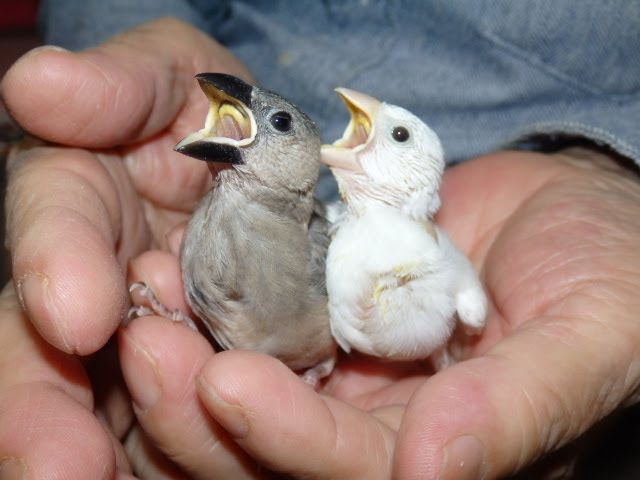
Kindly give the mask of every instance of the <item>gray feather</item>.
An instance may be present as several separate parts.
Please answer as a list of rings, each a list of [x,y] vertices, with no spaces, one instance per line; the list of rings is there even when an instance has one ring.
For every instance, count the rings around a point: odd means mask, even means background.
[[[258,130],[255,141],[241,150],[245,164],[218,172],[216,185],[201,202],[191,218],[184,236],[181,252],[182,275],[188,302],[222,347],[248,349],[269,354],[280,359],[294,370],[311,368],[335,356],[336,347],[330,331],[325,282],[325,259],[329,241],[328,232],[329,224],[322,205],[312,197],[319,166],[320,140],[314,124],[294,106],[277,95],[254,88],[252,106]],[[269,112],[282,109],[292,113],[296,129],[291,135],[279,135],[271,130],[267,124]]]

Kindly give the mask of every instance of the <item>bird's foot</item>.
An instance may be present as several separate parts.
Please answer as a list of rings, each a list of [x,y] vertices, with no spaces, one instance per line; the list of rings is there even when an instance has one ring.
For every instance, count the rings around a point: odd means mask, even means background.
[[[308,369],[301,375],[301,379],[312,388],[316,390],[321,379],[322,379],[330,375],[334,368],[336,360],[335,357],[331,357],[326,360],[313,367]]]
[[[432,365],[436,372],[444,369],[456,363],[456,360],[450,351],[446,344],[434,352],[430,355],[429,359]]]
[[[486,296],[481,288],[470,288],[458,294],[456,300],[458,317],[465,328],[465,332],[469,335],[476,335],[482,332],[485,322],[487,311],[487,301]]]
[[[150,315],[158,315],[169,319],[173,321],[184,323],[192,329],[198,331],[196,324],[191,318],[178,309],[170,309],[160,302],[150,288],[144,282],[134,282],[129,288],[129,292],[133,292],[137,290],[139,294],[149,302],[149,306],[138,305],[129,309],[127,316],[129,320],[138,317]]]

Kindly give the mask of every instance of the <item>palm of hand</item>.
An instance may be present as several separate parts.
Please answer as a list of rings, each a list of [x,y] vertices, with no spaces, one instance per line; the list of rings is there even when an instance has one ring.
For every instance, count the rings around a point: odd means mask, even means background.
[[[451,389],[446,395],[450,402],[478,402],[474,414],[503,416],[515,408],[527,413],[515,417],[494,440],[526,432],[533,440],[508,452],[488,452],[505,457],[495,466],[505,471],[521,467],[527,461],[576,437],[620,404],[638,397],[634,387],[639,378],[626,375],[633,363],[640,332],[632,313],[640,307],[635,292],[640,286],[640,262],[636,253],[640,230],[640,190],[637,179],[605,157],[581,150],[553,156],[520,152],[505,152],[468,162],[448,171],[442,190],[443,206],[436,220],[479,268],[491,305],[485,331],[475,339],[455,338],[459,358],[469,360],[430,379],[417,368],[365,364],[361,361],[340,363],[327,389],[334,395],[369,410],[386,423],[393,405],[409,403],[400,432],[405,438],[395,465],[406,463],[420,464],[420,453],[408,444],[437,443],[437,432],[448,427],[425,427],[424,411],[437,409],[438,400],[424,399],[438,388]],[[475,421],[462,417],[459,421],[462,431]],[[396,418],[391,424],[396,429],[401,421]],[[489,431],[499,425],[490,425],[482,419]]]
[[[636,178],[603,157],[581,158],[590,156],[589,151],[577,151],[570,155],[549,156],[524,153],[501,153],[481,162],[462,167],[469,170],[465,180],[462,169],[455,173],[445,190],[445,195],[452,195],[455,199],[444,207],[441,220],[445,229],[449,226],[454,238],[470,238],[465,248],[480,266],[493,307],[489,317],[487,330],[477,343],[468,349],[467,357],[483,353],[498,341],[517,335],[524,330],[534,330],[540,341],[550,347],[555,339],[568,350],[573,346],[572,336],[586,336],[603,342],[607,337],[604,331],[629,326],[620,321],[635,301],[627,286],[637,282],[639,265],[633,263],[635,239],[640,235],[637,212],[640,193]],[[461,183],[469,181],[469,177],[476,178],[477,191]],[[454,218],[456,206],[462,207],[467,215]],[[476,227],[476,235],[468,235],[469,225]],[[541,346],[531,343],[532,350]],[[611,322],[606,328],[601,324]]]
[[[520,152],[505,152],[468,162],[449,171],[442,189],[443,205],[437,221],[479,268],[492,304],[485,331],[478,337],[460,344],[460,357],[467,360],[429,379],[420,364],[383,364],[356,357],[341,361],[325,388],[325,393],[372,413],[374,421],[399,432],[396,465],[401,472],[405,465],[420,465],[420,449],[414,445],[438,443],[434,430],[446,437],[446,429],[466,428],[479,418],[496,437],[489,445],[489,457],[501,457],[494,467],[501,473],[522,467],[523,463],[572,439],[631,395],[630,383],[638,380],[619,373],[630,369],[634,342],[640,335],[629,314],[635,301],[630,284],[638,281],[640,266],[629,261],[634,258],[634,239],[640,238],[640,226],[628,210],[640,206],[640,191],[636,180],[609,160],[582,150],[568,155],[551,156]],[[426,427],[423,411],[450,410],[451,406],[437,403],[454,401],[473,404],[472,411],[453,422],[447,415],[442,420],[448,427],[438,426],[437,414]],[[499,438],[514,435],[536,438],[506,453],[499,451]],[[493,424],[488,420],[513,409],[523,413],[506,425]],[[149,272],[160,267],[148,264],[143,267]],[[601,354],[613,348],[615,356]],[[247,448],[260,459],[260,452]]]

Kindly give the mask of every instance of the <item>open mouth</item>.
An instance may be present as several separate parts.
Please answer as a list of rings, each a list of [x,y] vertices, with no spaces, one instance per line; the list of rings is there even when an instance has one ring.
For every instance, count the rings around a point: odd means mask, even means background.
[[[218,74],[201,74],[196,77],[209,101],[209,108],[204,127],[200,130],[189,135],[176,145],[175,149],[179,152],[202,160],[235,163],[236,149],[250,144],[254,141],[257,129],[254,117],[246,102],[250,102],[250,94],[247,93],[251,87],[240,80],[228,75]],[[225,151],[230,155],[226,158]]]
[[[333,146],[353,149],[357,147],[366,145],[372,131],[372,121],[370,115],[369,108],[370,102],[362,102],[361,93],[338,87],[336,90],[345,103],[351,114],[351,119],[341,139],[334,142]]]
[[[228,143],[237,146],[245,145],[251,143],[255,135],[255,121],[251,112],[243,103],[209,84],[201,82],[202,87],[210,102],[209,109],[205,122],[204,128],[197,133],[202,133],[204,138],[221,143]]]
[[[330,167],[351,170],[357,170],[359,166],[355,155],[367,146],[373,136],[375,129],[374,119],[380,104],[378,100],[365,94],[344,88],[337,88],[336,90],[346,105],[351,115],[351,119],[344,132],[343,136],[331,145],[322,145],[321,161]]]

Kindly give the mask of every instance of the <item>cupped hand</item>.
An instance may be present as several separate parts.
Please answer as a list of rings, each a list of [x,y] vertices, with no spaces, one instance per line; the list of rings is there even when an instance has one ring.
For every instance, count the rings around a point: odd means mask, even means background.
[[[470,161],[448,170],[442,190],[443,207],[436,220],[477,266],[492,303],[485,332],[473,339],[458,338],[456,351],[460,362],[430,377],[422,365],[387,364],[356,357],[343,359],[319,395],[278,362],[256,353],[233,351],[215,355],[189,344],[196,341],[187,327],[168,329],[148,320],[129,326],[120,342],[128,381],[145,375],[136,363],[143,359],[153,365],[156,397],[144,406],[150,422],[150,435],[181,456],[159,424],[164,417],[178,430],[182,412],[189,412],[180,442],[191,452],[203,452],[191,473],[197,478],[216,478],[216,464],[229,466],[231,457],[245,466],[249,457],[270,470],[298,478],[444,478],[500,478],[571,441],[615,409],[638,401],[640,327],[636,317],[640,279],[640,182],[635,172],[625,169],[606,156],[587,149],[573,149],[551,155],[523,152],[503,152]],[[137,275],[160,275],[160,261],[146,257],[137,262]],[[259,478],[265,471],[243,470],[244,478]],[[247,456],[236,451],[229,457],[231,438]],[[206,412],[216,421],[212,428]],[[197,436],[188,433],[196,426]],[[221,425],[229,436],[221,435]]]
[[[192,76],[203,71],[224,71],[250,80],[250,74],[226,50],[199,31],[175,19],[161,19],[121,34],[101,46],[78,53],[47,47],[32,50],[13,65],[2,81],[2,96],[9,110],[23,128],[49,144],[27,143],[13,150],[9,160],[8,217],[7,240],[13,263],[13,273],[20,299],[36,329],[51,344],[68,353],[87,354],[97,350],[111,336],[122,317],[127,299],[124,269],[129,258],[153,246],[165,246],[167,231],[186,218],[212,181],[205,165],[172,151],[177,141],[202,125],[209,105]]]
[[[0,294],[0,478],[34,480],[45,478],[58,479],[131,479],[130,465],[118,437],[122,434],[127,413],[125,399],[116,394],[111,399],[108,411],[118,417],[118,421],[110,424],[107,409],[101,411],[105,414],[95,415],[103,397],[94,394],[90,380],[79,358],[59,351],[44,341],[35,330],[21,309],[12,284],[7,284]]]
[[[175,468],[158,455],[139,430],[129,431],[132,416],[113,377],[117,377],[117,356],[108,357],[105,345],[120,323],[127,307],[126,266],[130,258],[153,247],[166,247],[168,232],[187,217],[212,180],[205,164],[173,152],[174,143],[203,124],[208,104],[192,76],[203,71],[227,72],[251,81],[249,72],[216,42],[187,24],[170,18],[154,21],[122,34],[96,48],[77,53],[50,47],[35,49],[16,62],[1,81],[2,100],[20,125],[39,140],[29,139],[13,149],[8,160],[7,244],[10,249],[17,299],[6,299],[12,321],[2,321],[4,347],[0,351],[0,366],[9,373],[0,376],[1,459],[3,477],[23,468],[29,478],[112,478],[117,466],[129,469],[119,441],[129,432],[127,447],[153,479]],[[72,354],[87,355],[100,352],[84,362]]]
[[[613,159],[591,150],[575,148],[553,155],[507,152],[470,162],[451,171],[443,188],[444,204],[439,221],[478,265],[493,305],[485,334],[464,350],[465,361],[431,378],[417,392],[408,405],[398,439],[394,464],[400,478],[431,478],[446,465],[449,478],[493,478],[518,470],[543,454],[566,444],[613,410],[638,400],[640,373],[636,370],[640,329],[634,318],[640,304],[634,292],[640,281],[640,257],[635,246],[640,238],[640,182],[636,172],[620,167]],[[456,470],[475,472],[468,477],[456,476]]]
[[[140,319],[120,335],[124,369],[145,431],[135,431],[130,451],[148,460],[149,476],[175,478],[181,474],[155,457],[160,451],[197,478],[215,477],[217,467],[249,477],[268,476],[254,461],[268,469],[304,478],[405,478],[449,478],[499,477],[570,441],[616,407],[637,401],[639,329],[633,315],[638,309],[640,210],[638,179],[603,156],[585,150],[553,155],[506,152],[471,161],[448,171],[443,189],[443,208],[437,220],[480,270],[493,304],[484,335],[460,348],[460,362],[428,379],[418,365],[386,365],[355,358],[342,362],[319,396],[275,360],[243,351],[214,355],[203,339],[184,327]],[[39,334],[66,353],[90,353],[101,347],[116,328],[127,302],[123,268],[128,258],[155,246],[164,247],[167,231],[182,220],[210,185],[206,166],[171,152],[175,142],[201,124],[207,107],[191,75],[204,70],[226,71],[248,79],[248,73],[213,41],[176,20],[161,20],[127,33],[94,50],[78,54],[48,49],[35,51],[19,61],[2,81],[3,98],[16,119],[32,134],[61,146],[29,147],[14,151],[9,165],[8,238],[20,300]],[[92,430],[96,424],[73,406],[78,392],[65,386],[60,408],[72,408],[71,419]],[[35,396],[19,382],[5,385],[2,396],[17,395],[3,409]],[[150,379],[157,389],[143,399],[131,383]],[[47,355],[41,372],[49,381],[57,378],[47,367],[60,364],[54,355]],[[96,434],[98,450],[113,467],[113,450]],[[136,273],[154,285],[156,262]],[[137,372],[132,367],[144,360],[153,367]],[[53,459],[45,441],[35,450]],[[84,382],[80,400],[92,393]]]

